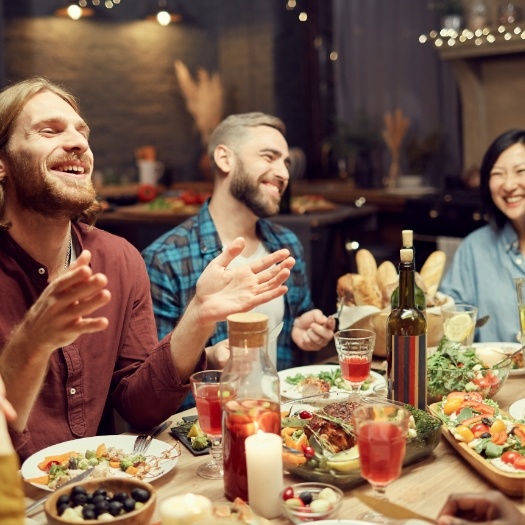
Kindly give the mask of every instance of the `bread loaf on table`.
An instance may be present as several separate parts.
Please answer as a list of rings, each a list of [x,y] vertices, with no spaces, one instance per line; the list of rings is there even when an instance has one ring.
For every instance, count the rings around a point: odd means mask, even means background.
[[[366,277],[374,281],[376,280],[377,269],[377,263],[373,254],[369,251],[365,249],[359,249],[356,254],[356,261],[357,271],[359,275]]]
[[[389,261],[385,261],[377,267],[376,282],[379,289],[381,291],[384,303],[388,304],[393,290],[398,284],[398,274],[395,265]]]
[[[427,292],[431,297],[435,296],[444,271],[446,260],[446,254],[442,251],[438,250],[431,253],[426,260],[419,272],[427,288]]]

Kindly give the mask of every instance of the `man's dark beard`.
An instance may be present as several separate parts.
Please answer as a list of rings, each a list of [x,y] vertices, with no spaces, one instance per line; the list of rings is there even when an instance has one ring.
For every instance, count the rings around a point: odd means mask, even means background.
[[[259,218],[266,218],[275,215],[279,212],[279,205],[269,201],[260,190],[259,185],[259,181],[252,181],[247,173],[241,160],[237,158],[238,162],[238,166],[236,171],[233,175],[230,191],[233,197],[243,204],[255,215]]]
[[[50,217],[58,217],[71,219],[77,217],[93,203],[96,197],[96,192],[91,183],[65,178],[59,181],[43,172],[39,165],[31,162],[23,152],[8,152],[7,164],[10,182],[13,186],[19,202],[26,209]]]

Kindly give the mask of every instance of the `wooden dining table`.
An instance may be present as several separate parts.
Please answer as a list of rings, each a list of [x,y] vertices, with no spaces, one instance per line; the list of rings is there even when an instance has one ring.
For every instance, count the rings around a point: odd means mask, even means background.
[[[389,499],[410,509],[431,518],[435,518],[450,493],[465,492],[484,492],[495,488],[475,471],[461,458],[443,436],[431,456],[403,468],[402,475],[387,488],[386,494]],[[181,454],[175,467],[152,483],[156,490],[160,502],[171,496],[192,493],[204,495],[214,502],[227,501],[224,495],[222,480],[210,480],[199,477],[196,472],[198,465],[209,460],[209,456],[195,456],[180,443]],[[361,485],[344,491],[344,499],[338,515],[339,519],[357,519],[368,508],[355,497],[356,492],[370,492],[370,486],[364,481]],[[511,375],[494,399],[503,410],[509,409],[511,404],[524,396],[524,377]],[[26,505],[45,495],[45,491],[25,483]],[[175,414],[172,418],[174,427],[185,415],[196,414],[195,409]],[[175,445],[177,440],[171,436],[168,430],[156,438]],[[31,516],[33,523],[46,523],[43,507],[40,512]],[[284,486],[303,481],[286,473],[284,473]],[[511,498],[521,511],[525,513],[525,501],[523,497]],[[290,524],[287,518],[281,516],[269,521],[276,524]],[[157,507],[151,523],[155,524],[161,522]]]

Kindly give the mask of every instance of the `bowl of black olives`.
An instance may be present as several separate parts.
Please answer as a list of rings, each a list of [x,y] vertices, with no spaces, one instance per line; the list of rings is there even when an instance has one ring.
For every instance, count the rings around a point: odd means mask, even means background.
[[[44,508],[49,525],[67,525],[85,522],[114,522],[119,525],[136,525],[149,523],[155,509],[157,498],[155,489],[148,483],[130,478],[112,478],[91,479],[57,489],[46,501]]]

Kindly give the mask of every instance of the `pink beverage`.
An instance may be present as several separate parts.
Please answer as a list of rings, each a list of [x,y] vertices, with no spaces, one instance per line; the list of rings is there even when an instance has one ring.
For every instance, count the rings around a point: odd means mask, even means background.
[[[362,476],[374,486],[384,487],[400,476],[403,459],[405,455],[406,438],[403,429],[392,423],[380,421],[363,423],[358,432],[357,441],[359,451],[361,471]]]
[[[245,439],[259,430],[270,432],[280,435],[281,425],[280,409],[279,404],[267,400],[251,399],[227,401],[223,406],[223,450],[224,482],[225,494],[228,499],[232,501],[239,497],[248,502],[247,471],[245,449]]]
[[[204,433],[211,435],[219,435],[222,433],[221,408],[218,384],[209,384],[211,385],[202,384],[197,387],[195,398],[199,421],[200,426]]]
[[[366,381],[370,375],[371,365],[371,361],[365,356],[354,355],[341,358],[340,362],[341,372],[344,379],[353,383],[362,383]]]

